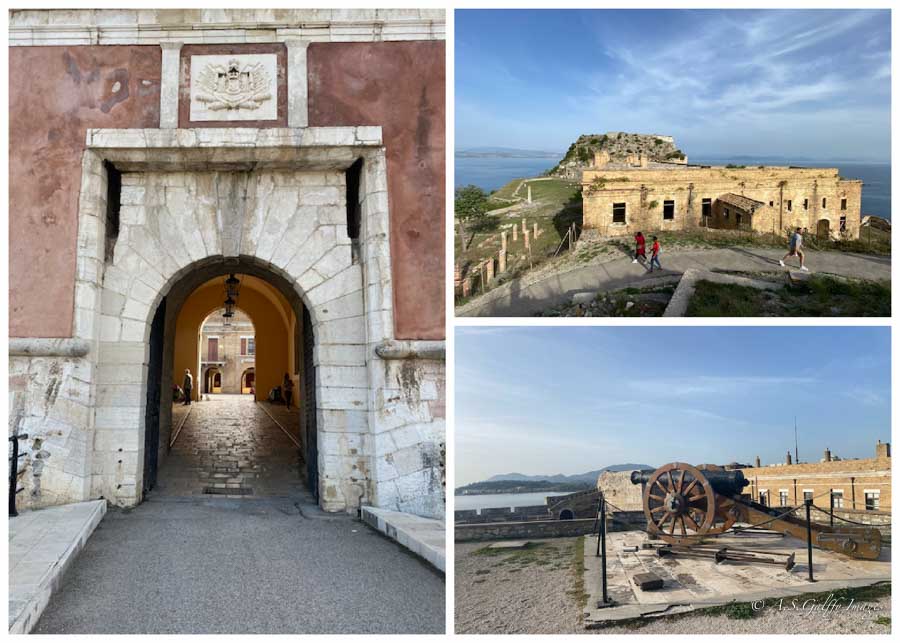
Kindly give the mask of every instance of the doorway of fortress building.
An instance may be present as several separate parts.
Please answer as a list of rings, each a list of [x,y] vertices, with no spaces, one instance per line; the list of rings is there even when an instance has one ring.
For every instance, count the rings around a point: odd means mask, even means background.
[[[315,496],[318,480],[314,347],[315,339],[311,319],[297,293],[276,276],[249,262],[237,260],[196,267],[175,283],[157,306],[150,329],[146,396],[143,495],[184,496],[247,496],[288,495],[304,487]],[[186,370],[194,376],[190,406],[180,396]],[[285,377],[299,394],[286,406]]]
[[[827,219],[820,219],[817,224],[817,238],[821,240],[826,240],[830,239],[830,221]]]
[[[296,459],[293,482],[302,481],[324,511],[350,511],[375,492],[369,451],[373,401],[384,388],[385,369],[372,348],[393,341],[391,250],[385,150],[377,127],[327,127],[285,131],[247,128],[210,128],[167,130],[89,130],[83,159],[78,228],[74,336],[91,344],[91,443],[82,463],[90,472],[90,497],[104,497],[116,506],[131,507],[177,478],[169,475],[180,444],[187,444],[194,423],[239,429],[248,417],[275,422]],[[216,395],[218,407],[198,400],[205,384],[200,342],[203,321],[226,305],[226,282],[233,274],[240,282],[235,307],[253,321],[254,354],[251,395]],[[292,408],[263,404],[270,390],[283,385],[285,373],[293,383]],[[194,376],[191,406],[173,405],[173,386],[183,382],[185,368]]]

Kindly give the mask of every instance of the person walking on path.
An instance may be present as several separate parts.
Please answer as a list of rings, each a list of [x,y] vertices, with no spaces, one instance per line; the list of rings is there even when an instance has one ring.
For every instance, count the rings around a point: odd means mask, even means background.
[[[790,247],[789,251],[779,262],[780,266],[785,267],[785,261],[790,257],[796,256],[799,257],[800,265],[800,269],[804,271],[808,271],[808,268],[804,264],[804,254],[801,249],[803,241],[803,237],[801,233],[801,228],[798,227],[791,236],[790,241]]]
[[[641,231],[638,231],[635,235],[636,250],[634,259],[632,263],[637,263],[641,260],[641,263],[646,263],[646,251],[645,247],[646,241]]]
[[[191,405],[192,389],[193,379],[191,373],[189,369],[185,369],[185,374],[183,383],[184,397],[185,395],[184,405]]]
[[[285,405],[290,408],[292,400],[293,382],[286,372],[283,379],[283,389],[285,401]]]
[[[650,263],[649,272],[652,272],[654,265],[660,270],[662,270],[662,268],[659,260],[660,246],[658,239],[655,235],[653,238],[653,243],[651,249],[651,258]]]

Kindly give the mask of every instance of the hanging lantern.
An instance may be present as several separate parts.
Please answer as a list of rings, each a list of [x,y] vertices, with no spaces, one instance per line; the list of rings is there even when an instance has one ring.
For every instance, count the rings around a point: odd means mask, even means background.
[[[230,296],[224,301],[225,312],[223,313],[223,317],[230,318],[234,316],[235,300]]]
[[[239,289],[240,281],[236,278],[234,274],[232,273],[229,278],[225,280],[226,293],[229,298],[237,298],[239,293]]]

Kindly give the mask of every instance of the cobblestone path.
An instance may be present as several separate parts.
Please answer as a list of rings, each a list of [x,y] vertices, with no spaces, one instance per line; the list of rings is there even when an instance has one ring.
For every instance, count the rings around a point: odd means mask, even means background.
[[[192,404],[190,413],[170,452],[160,468],[157,485],[152,494],[166,496],[201,496],[209,488],[219,490],[217,494],[236,497],[297,495],[305,489],[302,481],[298,447],[249,395],[210,395],[209,400]]]

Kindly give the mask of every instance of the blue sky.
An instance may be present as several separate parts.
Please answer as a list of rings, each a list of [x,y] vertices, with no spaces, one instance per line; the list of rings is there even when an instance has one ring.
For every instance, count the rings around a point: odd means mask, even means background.
[[[886,10],[857,11],[709,10],[457,10],[455,14],[456,149],[487,146],[564,151],[579,134],[625,131],[674,135],[678,145],[691,157],[731,155],[780,156],[888,161],[890,157],[890,13]]]
[[[827,446],[840,457],[873,457],[877,440],[890,441],[890,330],[876,327],[461,327],[456,329],[455,425],[456,485],[466,484],[500,473],[575,474],[626,461],[657,466],[672,461],[704,463],[752,462],[757,454],[767,463],[782,461],[789,447],[793,452],[793,418],[797,416],[801,460],[818,460]]]

